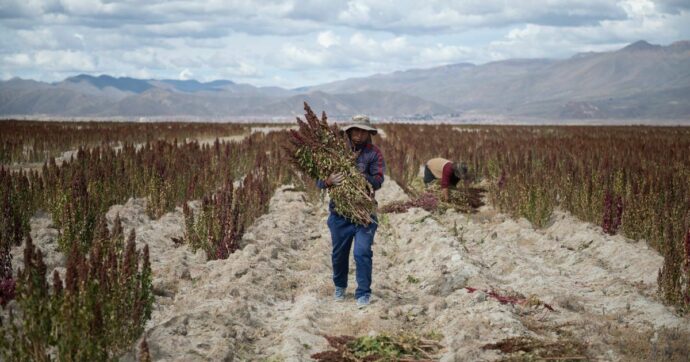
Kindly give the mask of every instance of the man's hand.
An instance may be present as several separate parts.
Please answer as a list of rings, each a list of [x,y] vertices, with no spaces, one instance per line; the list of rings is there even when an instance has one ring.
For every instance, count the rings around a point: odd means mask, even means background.
[[[340,184],[344,179],[344,177],[343,173],[332,173],[325,181],[325,183],[327,187],[336,186]]]
[[[449,188],[443,188],[442,191],[442,201],[447,202],[448,202],[449,198]]]

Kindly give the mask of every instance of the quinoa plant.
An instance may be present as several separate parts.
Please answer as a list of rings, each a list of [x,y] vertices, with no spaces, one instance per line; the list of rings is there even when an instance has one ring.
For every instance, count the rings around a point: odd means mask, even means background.
[[[249,126],[241,124],[211,123],[156,122],[152,123],[128,122],[84,122],[64,121],[58,122],[14,120],[0,120],[0,127],[3,131],[0,135],[0,164],[9,164],[15,162],[42,162],[51,157],[61,156],[63,152],[76,149],[80,147],[117,146],[127,143],[143,143],[159,139],[172,140],[192,138],[211,138],[246,134],[249,130]]]
[[[241,181],[239,187],[235,188],[231,178],[226,179],[224,186],[212,194],[203,197],[199,211],[196,216],[186,202],[183,206],[183,210],[185,218],[185,240],[192,250],[204,249],[208,259],[225,259],[240,247],[239,243],[246,229],[257,218],[268,210],[269,200],[273,191],[279,184],[276,178],[280,179],[280,167],[277,159],[273,161],[269,158],[258,156],[253,168]]]
[[[13,361],[35,360],[44,361],[55,359],[71,361],[92,360],[110,360],[127,350],[142,333],[146,320],[150,319],[153,298],[151,288],[151,270],[147,245],[142,252],[136,250],[133,230],[122,253],[122,235],[100,235],[112,238],[106,243],[95,243],[87,256],[79,250],[77,242],[72,244],[63,281],[58,272],[54,270],[50,287],[48,281],[41,251],[27,238],[24,252],[25,267],[18,272],[16,306],[9,311],[9,320],[3,322],[3,327],[0,332],[0,354],[4,360]]]
[[[69,188],[59,191],[54,203],[52,213],[54,224],[59,227],[59,234],[57,242],[62,251],[68,251],[74,242],[82,253],[86,253],[90,248],[98,213],[96,209],[96,205],[87,189],[87,182],[85,174],[80,171],[74,174],[70,184]]]
[[[363,225],[368,225],[371,221],[371,213],[375,211],[376,205],[370,186],[357,168],[355,162],[358,154],[352,150],[343,134],[337,126],[328,124],[326,113],[323,112],[321,120],[316,116],[305,101],[304,105],[306,122],[297,117],[299,129],[291,131],[291,155],[295,165],[311,177],[318,180],[324,180],[330,175],[337,172],[343,173],[345,178],[342,184],[329,188],[329,194],[335,205],[335,211],[354,222]]]
[[[48,283],[46,279],[46,268],[41,251],[35,248],[30,236],[27,236],[24,252],[24,268],[18,271],[16,297],[21,318],[18,324],[15,317],[16,310],[9,310],[9,319],[5,321],[0,329],[0,356],[9,361],[22,361],[26,360],[39,361],[49,361],[49,347],[54,344],[55,339],[51,334],[53,313],[55,309],[51,304],[51,298]]]
[[[183,208],[186,228],[185,233],[185,240],[193,251],[200,249],[204,250],[208,259],[223,259],[239,248],[238,241],[241,234],[239,227],[239,207],[233,203],[235,192],[232,179],[228,179],[223,187],[212,195],[203,197],[200,209],[196,216],[186,203]]]
[[[209,197],[223,186],[228,177],[242,181],[234,191],[232,212],[237,214],[238,230],[244,229],[267,209],[270,196],[276,185],[308,177],[325,178],[339,167],[332,157],[314,158],[302,153],[301,159],[310,165],[309,170],[327,170],[320,175],[311,174],[300,167],[298,173],[286,167],[285,160],[293,159],[298,145],[323,150],[322,142],[337,144],[340,134],[308,111],[307,118],[296,132],[255,133],[238,142],[198,142],[188,140],[187,134],[213,137],[234,126],[165,123],[150,125],[78,123],[11,122],[3,124],[0,144],[3,160],[47,160],[40,170],[9,172],[0,165],[0,262],[9,266],[9,249],[27,236],[30,217],[37,209],[51,211],[67,253],[75,242],[83,254],[88,255],[99,234],[101,216],[114,204],[126,202],[129,197],[147,197],[150,216],[157,217],[188,200]],[[601,225],[603,232],[621,234],[634,239],[643,239],[664,256],[664,264],[659,277],[659,293],[668,303],[680,306],[687,296],[685,240],[690,220],[690,159],[686,156],[690,143],[690,129],[682,127],[560,127],[417,125],[382,125],[385,136],[378,143],[387,156],[389,175],[414,197],[420,183],[419,169],[428,158],[441,157],[465,162],[488,186],[488,199],[503,212],[526,217],[537,227],[547,225],[552,210],[560,208],[583,220]],[[58,163],[54,157],[79,145],[86,145],[71,158]],[[346,148],[337,154],[343,164],[353,164]],[[12,291],[10,279],[5,278],[3,290]],[[309,137],[301,137],[302,131],[312,132]],[[336,198],[336,187],[331,189],[331,197]],[[245,125],[237,130],[249,131]]]
[[[21,240],[28,236],[30,231],[29,221],[34,209],[34,205],[28,179],[24,172],[12,173],[0,166],[0,306],[4,306],[14,298],[16,282],[13,275],[11,248],[21,244]]]
[[[683,269],[684,273],[681,284],[683,289],[683,303],[686,310],[690,307],[690,227],[685,236],[684,241],[685,257]]]
[[[29,220],[34,210],[28,180],[26,176],[23,172],[17,173],[13,173],[0,166],[0,248],[15,246],[20,245],[25,236],[29,234]]]

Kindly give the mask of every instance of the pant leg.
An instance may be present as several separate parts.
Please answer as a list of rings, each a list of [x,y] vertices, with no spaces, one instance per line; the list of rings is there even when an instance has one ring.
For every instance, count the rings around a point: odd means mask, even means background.
[[[428,167],[428,166],[425,165],[424,172],[424,177],[423,182],[424,180],[425,185],[430,183],[437,179],[436,178]]]
[[[355,292],[355,297],[358,298],[366,294],[371,294],[372,269],[373,265],[372,258],[373,257],[372,246],[377,228],[378,222],[374,216],[374,222],[365,227],[361,226],[357,226],[357,231],[354,237],[354,257],[356,265],[356,272],[357,288]]]
[[[332,242],[332,258],[333,280],[335,286],[345,288],[347,287],[348,280],[349,256],[354,235],[356,231],[356,226],[346,219],[331,211],[327,223],[331,232]]]

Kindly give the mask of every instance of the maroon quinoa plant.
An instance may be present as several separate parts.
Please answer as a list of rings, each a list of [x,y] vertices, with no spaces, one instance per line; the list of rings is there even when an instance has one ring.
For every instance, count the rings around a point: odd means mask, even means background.
[[[315,180],[325,180],[334,173],[342,173],[343,181],[338,185],[327,188],[336,212],[355,223],[362,225],[368,225],[372,221],[371,214],[376,211],[376,204],[371,187],[358,169],[356,163],[358,153],[351,148],[346,137],[337,125],[328,123],[326,113],[322,113],[321,120],[312,110],[306,102],[304,104],[305,120],[297,118],[298,129],[290,132],[290,140],[289,153],[293,164],[299,172],[303,172]]]

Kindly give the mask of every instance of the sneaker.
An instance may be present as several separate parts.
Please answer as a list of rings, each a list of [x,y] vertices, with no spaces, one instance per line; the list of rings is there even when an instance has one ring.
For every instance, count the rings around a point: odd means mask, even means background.
[[[366,294],[365,295],[358,297],[356,303],[358,308],[360,309],[364,308],[370,304],[370,295]]]
[[[335,289],[334,297],[335,301],[343,301],[345,298],[345,294],[346,288],[336,286]]]

